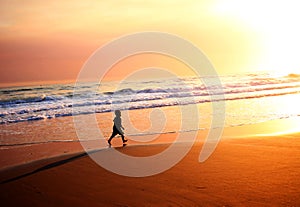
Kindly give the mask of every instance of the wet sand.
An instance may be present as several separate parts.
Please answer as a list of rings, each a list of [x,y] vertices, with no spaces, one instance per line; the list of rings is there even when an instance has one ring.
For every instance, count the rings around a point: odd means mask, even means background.
[[[160,174],[148,177],[136,178],[121,176],[105,170],[84,153],[79,152],[33,162],[20,166],[6,169],[1,171],[1,186],[0,195],[1,203],[5,206],[300,206],[300,200],[300,133],[271,136],[258,136],[230,139],[227,133],[227,139],[222,140],[210,158],[203,163],[198,162],[199,153],[203,144],[197,142],[184,159],[172,168]],[[117,149],[123,153],[138,156],[147,156],[163,150],[168,146],[162,144],[143,146],[131,146]],[[105,157],[112,149],[107,149],[93,152]]]

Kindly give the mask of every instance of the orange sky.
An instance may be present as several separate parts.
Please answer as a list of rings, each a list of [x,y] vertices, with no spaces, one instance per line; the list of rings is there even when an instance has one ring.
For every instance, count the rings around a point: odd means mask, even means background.
[[[297,11],[297,1],[277,1],[270,6],[270,1],[207,0],[163,1],[154,0],[150,1],[124,0],[103,1],[93,0],[84,1],[74,0],[70,1],[2,0],[0,4],[0,79],[1,85],[23,82],[74,80],[86,60],[98,47],[122,35],[136,32],[149,31],[159,31],[172,33],[180,36],[192,42],[202,50],[210,59],[220,74],[263,70],[283,71],[300,72],[298,53],[300,46],[299,35],[299,23],[300,15]],[[110,74],[112,79],[118,79],[119,72],[116,67]],[[160,66],[160,60],[153,60],[153,66]],[[138,66],[142,67],[143,58],[141,55]],[[170,67],[172,64],[161,64]],[[146,63],[147,68],[150,63]]]

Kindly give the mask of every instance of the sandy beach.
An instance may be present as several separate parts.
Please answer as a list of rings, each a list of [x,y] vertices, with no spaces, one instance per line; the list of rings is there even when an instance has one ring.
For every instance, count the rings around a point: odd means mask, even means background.
[[[7,207],[172,207],[178,206],[187,207],[209,206],[214,207],[300,207],[300,71],[299,50],[300,46],[299,1],[240,1],[236,0],[220,1],[197,0],[183,1],[139,1],[127,0],[105,1],[90,0],[84,1],[16,1],[2,0],[0,6],[0,206]]]
[[[172,168],[160,174],[148,177],[138,178],[125,177],[110,172],[97,165],[86,153],[78,152],[33,162],[16,167],[6,169],[1,171],[1,187],[0,198],[3,206],[299,206],[300,202],[299,180],[300,172],[300,133],[265,136],[252,136],[230,139],[228,133],[232,134],[232,129],[226,133],[228,138],[222,140],[215,151],[209,159],[203,163],[198,162],[199,153],[203,144],[200,142],[196,143],[184,159]],[[147,156],[163,150],[168,146],[164,144],[156,144],[141,146],[130,146],[123,148],[117,148],[120,152],[134,156]],[[92,152],[104,156],[113,149],[106,149]]]

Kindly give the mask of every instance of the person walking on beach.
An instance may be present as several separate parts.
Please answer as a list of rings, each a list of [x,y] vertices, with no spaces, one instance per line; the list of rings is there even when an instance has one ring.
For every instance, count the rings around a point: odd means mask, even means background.
[[[124,145],[127,141],[129,141],[124,139],[124,132],[123,133],[122,129],[124,130],[124,127],[122,126],[121,119],[121,112],[120,110],[116,110],[115,113],[115,117],[113,121],[114,122],[112,135],[110,137],[108,141],[109,146],[111,146],[111,141],[117,134],[121,135],[123,143]]]

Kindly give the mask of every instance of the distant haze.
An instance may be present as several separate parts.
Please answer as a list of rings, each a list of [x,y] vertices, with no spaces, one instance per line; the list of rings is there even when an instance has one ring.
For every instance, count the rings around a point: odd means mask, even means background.
[[[12,85],[36,82],[45,83],[50,81],[75,80],[83,64],[93,52],[104,44],[122,35],[145,31],[160,31],[176,34],[192,42],[206,54],[220,74],[270,70],[279,73],[283,72],[297,73],[300,69],[298,50],[300,46],[298,21],[300,17],[295,1],[278,1],[270,3],[270,1],[246,1],[230,0],[222,1],[214,0],[160,1],[156,0],[147,2],[130,0],[100,1],[93,0],[83,1],[36,1],[32,0],[24,1],[3,0],[0,5],[0,84]],[[105,78],[116,80],[121,79],[129,73],[139,68],[152,67],[166,67],[181,75],[190,75],[181,63],[170,58],[147,55],[142,55],[120,62]]]

